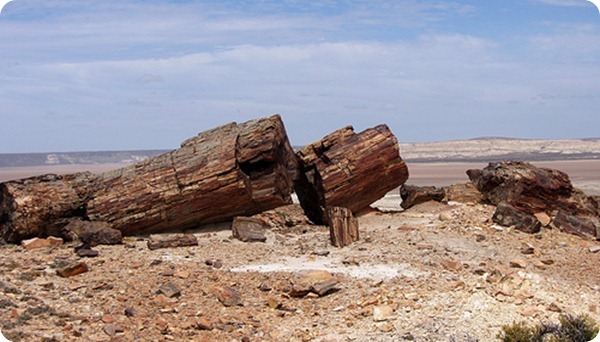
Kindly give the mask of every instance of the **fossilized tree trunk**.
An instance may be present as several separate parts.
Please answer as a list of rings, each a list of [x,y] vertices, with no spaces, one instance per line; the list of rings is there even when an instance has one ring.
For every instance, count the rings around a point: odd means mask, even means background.
[[[67,224],[69,217],[84,215],[86,204],[89,198],[89,189],[94,175],[88,172],[61,176],[50,174],[23,179],[0,183],[0,237],[9,242],[18,242],[24,239],[38,236],[59,235],[62,227]]]
[[[62,229],[73,218],[79,218],[107,222],[110,226],[130,235],[189,228],[202,224],[229,220],[236,216],[253,214],[290,203],[294,180],[297,174],[297,160],[289,143],[281,117],[275,116],[239,124],[232,123],[202,133],[184,142],[179,149],[152,158],[144,162],[94,176],[88,173],[61,176],[47,175],[0,184],[0,236],[11,242],[17,242],[25,238],[49,235],[60,235]]]
[[[297,164],[280,117],[276,115],[268,118],[251,121],[241,124],[228,124],[203,133],[182,143],[181,148],[150,159],[142,163],[100,175],[96,182],[98,186],[92,199],[88,204],[87,216],[93,220],[105,221],[125,234],[147,233],[194,227],[203,224],[229,220],[238,215],[250,215],[286,204],[291,203],[291,195]]]
[[[368,206],[405,182],[408,178],[408,168],[400,157],[397,140],[386,125],[380,125],[373,128],[368,129],[358,134],[349,126],[334,132],[320,140],[305,147],[297,152],[300,165],[300,174],[295,189],[301,204],[307,215],[313,222],[321,224],[327,222],[326,208],[334,206],[348,208],[354,213]]]

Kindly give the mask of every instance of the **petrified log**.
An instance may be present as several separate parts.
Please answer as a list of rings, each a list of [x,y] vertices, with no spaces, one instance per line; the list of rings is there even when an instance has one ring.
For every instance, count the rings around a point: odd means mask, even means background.
[[[504,201],[498,204],[495,212],[492,217],[493,221],[501,225],[509,227],[512,226],[521,231],[528,233],[538,233],[541,228],[541,222],[534,216],[523,211],[517,209],[511,205]]]
[[[93,199],[88,203],[87,216],[92,220],[106,221],[114,228],[121,230],[126,235],[189,228],[202,224],[226,221],[238,215],[250,215],[290,203],[293,184],[297,171],[297,163],[283,124],[278,114],[268,118],[250,121],[242,124],[228,124],[203,133],[182,143],[179,149],[150,159],[144,162],[100,175],[97,180]]]
[[[330,239],[333,246],[342,247],[352,244],[351,243],[359,240],[359,229],[358,221],[349,209],[340,207],[328,207],[326,212],[327,214],[327,223],[330,229]]]
[[[498,163],[491,163],[482,170],[468,170],[467,173],[471,181],[482,193],[487,200],[496,206],[504,201],[517,210],[532,215],[543,213],[551,217],[556,212],[560,213],[553,218],[553,225],[562,230],[571,233],[584,236],[595,236],[600,240],[600,230],[599,203],[594,197],[588,196],[580,190],[573,187],[567,174],[557,170],[544,168],[538,168],[528,163],[522,162],[505,161]]]
[[[235,217],[232,223],[232,233],[233,237],[241,241],[246,242],[265,242],[267,239],[264,232],[269,227],[265,224],[263,220],[257,218],[245,217]]]
[[[408,179],[408,168],[400,157],[397,140],[386,125],[380,125],[356,134],[351,126],[336,131],[316,142],[310,144],[300,150],[296,154],[299,160],[300,168],[300,175],[295,187],[300,202],[307,215],[314,223],[321,224],[326,222],[325,208],[332,206],[345,207],[355,212],[366,207],[403,183]]]
[[[434,186],[421,186],[409,185],[405,184],[401,186],[400,191],[401,199],[402,197],[401,208],[408,209],[416,205],[429,201],[434,201],[441,202],[446,196],[444,188],[437,188]]]
[[[23,179],[0,183],[0,237],[9,242],[15,242],[34,237],[43,237],[51,235],[60,236],[62,227],[68,222],[67,218],[84,215],[87,201],[89,200],[90,181],[94,178],[90,172],[62,176],[50,174]]]
[[[198,241],[195,235],[188,234],[169,234],[165,235],[151,235],[149,241],[148,239],[147,245],[150,250],[154,250],[162,248],[186,247],[193,246],[198,246]]]

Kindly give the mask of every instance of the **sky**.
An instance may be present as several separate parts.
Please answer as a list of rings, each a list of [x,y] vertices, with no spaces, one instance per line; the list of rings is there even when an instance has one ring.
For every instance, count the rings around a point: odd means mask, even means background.
[[[385,122],[401,143],[467,139],[487,136],[538,139],[600,138],[600,11],[587,0],[319,0],[203,0],[17,0],[9,2],[0,12],[0,153],[165,149],[177,148],[182,141],[214,126],[281,114],[292,145],[308,144],[343,126],[353,125],[357,132]]]

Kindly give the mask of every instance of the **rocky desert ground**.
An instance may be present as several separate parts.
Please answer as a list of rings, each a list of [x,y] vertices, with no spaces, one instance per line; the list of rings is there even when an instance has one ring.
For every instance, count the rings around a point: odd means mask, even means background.
[[[398,192],[394,191],[358,215],[360,240],[344,248],[331,247],[328,227],[309,224],[297,204],[272,210],[258,216],[272,224],[265,232],[266,242],[243,242],[233,237],[228,223],[205,226],[197,230],[180,232],[195,235],[198,246],[149,249],[148,241],[170,235],[126,237],[121,245],[94,247],[98,256],[80,257],[74,251],[75,241],[52,247],[30,248],[7,244],[0,247],[0,331],[12,341],[495,341],[502,326],[518,321],[537,322],[557,322],[561,314],[586,314],[600,323],[600,272],[600,242],[544,228],[538,234],[529,234],[495,224],[491,219],[495,207],[481,203],[427,202],[402,211]],[[411,172],[408,184],[439,186],[467,182],[465,169],[485,166],[484,161],[471,163],[407,163]],[[568,173],[575,186],[597,196],[600,185],[599,160],[539,162],[541,166],[554,166]],[[2,168],[0,182],[33,171]],[[75,276],[64,276],[65,265],[83,265]],[[80,171],[87,166],[74,165],[66,168],[66,172]],[[96,165],[92,171],[104,171],[103,165]]]

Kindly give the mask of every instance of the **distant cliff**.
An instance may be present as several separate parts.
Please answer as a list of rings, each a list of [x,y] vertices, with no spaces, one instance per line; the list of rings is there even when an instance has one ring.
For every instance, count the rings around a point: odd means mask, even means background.
[[[419,162],[445,162],[480,161],[484,162],[508,160],[540,161],[553,160],[600,159],[600,139],[560,140],[540,140],[497,138],[481,138],[466,140],[424,143],[399,143],[401,157],[406,161]]]
[[[399,143],[401,157],[407,162],[486,162],[508,160],[541,161],[559,160],[600,159],[600,138],[572,140],[535,140],[486,137],[477,139],[422,143]],[[68,152],[50,153],[0,154],[0,167],[19,167],[53,165],[124,163],[135,163],[161,153],[167,152],[167,150],[141,150],[135,151]]]
[[[142,150],[138,151],[110,151],[88,152],[35,153],[0,154],[0,167],[25,167],[30,166],[53,165],[86,164],[128,163],[135,163],[146,159],[153,156],[167,151],[165,150]]]

